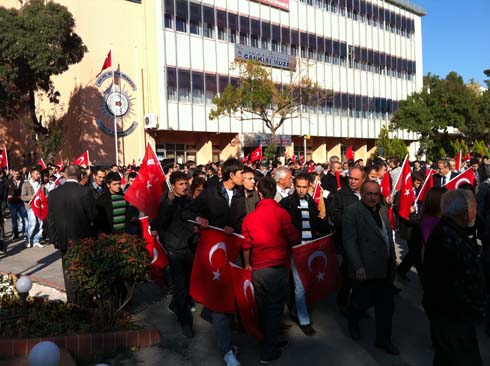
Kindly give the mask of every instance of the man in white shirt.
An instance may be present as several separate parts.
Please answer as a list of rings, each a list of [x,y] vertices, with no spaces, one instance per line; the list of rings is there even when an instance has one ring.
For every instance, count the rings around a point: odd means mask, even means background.
[[[279,167],[275,173],[274,178],[277,184],[276,189],[277,189],[275,198],[276,202],[280,202],[284,198],[292,194],[293,192],[292,185],[292,181],[293,181],[291,172],[288,168],[284,167]]]

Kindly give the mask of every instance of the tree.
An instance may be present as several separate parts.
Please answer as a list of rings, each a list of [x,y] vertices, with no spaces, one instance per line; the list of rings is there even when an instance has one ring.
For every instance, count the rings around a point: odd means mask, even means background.
[[[398,158],[399,160],[403,160],[408,151],[404,141],[395,137],[396,138],[390,138],[388,128],[382,127],[376,143],[377,150],[375,155],[384,157],[389,158]]]
[[[73,64],[80,62],[87,50],[80,37],[74,32],[75,22],[73,17],[66,7],[50,1],[32,0],[19,10],[0,7],[0,53],[2,57],[0,61],[0,115],[7,119],[17,119],[29,124],[35,134],[49,135],[49,126],[36,116],[36,92],[45,92],[51,103],[58,103],[60,94],[56,90],[50,77],[63,73]],[[22,120],[23,112],[28,112],[30,119]]]
[[[450,72],[444,80],[438,76],[430,74],[424,77],[424,85],[422,91],[413,94],[400,103],[400,108],[394,115],[392,121],[392,128],[405,129],[420,134],[421,153],[426,153],[429,159],[434,159],[438,157],[441,147],[446,151],[452,151],[451,141],[459,137],[467,144],[479,139],[488,140],[490,120],[481,119],[481,94],[473,82],[465,84],[463,78],[454,72]]]
[[[210,120],[224,116],[240,116],[241,121],[254,120],[261,120],[274,136],[279,128],[288,120],[300,116],[299,112],[302,105],[313,107],[325,102],[332,93],[321,88],[319,84],[302,75],[295,75],[291,70],[290,84],[277,85],[272,81],[271,72],[267,68],[260,66],[257,61],[235,61],[230,68],[239,70],[239,81],[238,86],[229,84],[220,95],[213,98],[214,107],[211,111],[209,116]]]

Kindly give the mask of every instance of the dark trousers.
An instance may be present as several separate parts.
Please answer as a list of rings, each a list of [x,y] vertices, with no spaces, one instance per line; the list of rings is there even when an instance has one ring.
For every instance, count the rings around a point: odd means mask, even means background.
[[[478,366],[482,365],[477,336],[475,327],[473,323],[470,319],[462,319],[458,320],[450,319],[430,319],[431,333],[435,352],[433,366]]]
[[[482,260],[482,266],[485,277],[487,293],[490,299],[490,258],[488,258],[488,252],[487,252]],[[490,331],[490,301],[488,301],[486,310],[485,319],[485,323],[486,331]],[[489,251],[489,248],[486,248],[486,251]]]
[[[193,261],[192,253],[190,252],[177,255],[171,254],[169,253],[169,261],[171,273],[173,281],[173,295],[169,306],[177,315],[178,320],[181,325],[192,325],[193,321],[192,314],[188,302],[190,283],[190,279]]]
[[[394,294],[392,282],[386,279],[373,279],[375,280],[357,281],[353,281],[353,285],[351,297],[351,310],[349,316],[349,323],[358,325],[361,318],[368,309],[374,305],[375,309],[376,333],[376,343],[383,344],[391,341],[392,327],[392,318],[394,311]]]
[[[12,226],[12,230],[14,234],[18,234],[18,221],[19,217],[22,221],[23,229],[26,233],[27,219],[27,212],[26,210],[23,202],[10,202],[12,203],[8,203],[8,205],[11,217]]]
[[[408,252],[404,257],[398,267],[398,271],[402,274],[405,274],[409,272],[412,266],[416,266],[415,267],[420,278],[422,279],[422,244],[421,239],[419,235],[413,235],[415,236],[407,240]]]
[[[337,304],[340,308],[344,308],[349,306],[349,297],[351,292],[352,286],[352,280],[349,273],[348,266],[346,261],[346,257],[344,257],[342,263],[340,267],[340,274],[341,284],[337,294]]]
[[[62,267],[63,275],[65,286],[65,290],[67,298],[67,302],[70,303],[77,303],[77,302],[74,289],[71,281],[69,275],[69,271],[65,258],[66,251],[61,251],[62,261]]]
[[[261,358],[267,358],[273,356],[277,351],[275,345],[277,344],[280,324],[284,309],[289,297],[288,271],[285,267],[275,268],[270,267],[252,271],[252,277],[259,314],[261,328],[264,338],[260,346],[260,352]]]

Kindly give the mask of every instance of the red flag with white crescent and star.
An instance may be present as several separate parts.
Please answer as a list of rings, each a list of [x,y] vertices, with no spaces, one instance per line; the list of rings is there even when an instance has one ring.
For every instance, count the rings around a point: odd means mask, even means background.
[[[39,188],[35,194],[33,196],[30,202],[33,213],[42,221],[45,221],[48,215],[48,202],[47,197],[46,197],[42,188]]]
[[[306,297],[308,304],[312,304],[322,299],[335,292],[340,286],[340,276],[335,247],[332,235],[328,235],[306,243],[293,247],[292,252],[293,259],[306,293]]]
[[[434,182],[433,177],[437,172],[436,170],[432,169],[428,169],[426,173],[426,178],[418,195],[416,198],[417,203],[418,202],[423,202],[425,195],[430,189],[434,187]]]
[[[262,160],[263,156],[262,152],[262,148],[263,147],[259,146],[251,153],[250,152],[250,157],[249,159],[251,163],[252,163],[259,160],[259,161]]]
[[[57,166],[59,170],[62,171],[64,170],[64,164],[62,160],[61,160],[55,164],[56,168]]]
[[[255,297],[255,293],[252,278],[252,271],[244,269],[230,262],[229,263],[232,275],[233,286],[236,303],[239,311],[241,321],[246,332],[260,341],[263,339],[263,335],[260,329],[259,312]]]
[[[9,168],[8,161],[7,152],[5,146],[0,155],[0,169],[7,168],[7,169]]]
[[[47,167],[43,159],[41,159],[43,158],[39,159],[38,164],[41,168],[41,170],[45,170]]]
[[[408,163],[403,165],[402,172],[401,170],[400,174],[399,182],[401,182],[400,189],[400,200],[398,212],[398,216],[408,220],[411,213],[411,207],[413,206],[415,199],[415,194],[413,188],[412,174],[410,166]]]
[[[380,186],[381,192],[383,197],[386,198],[391,194],[391,181],[389,172],[386,171],[381,181]]]
[[[459,188],[460,185],[465,184],[469,184],[476,188],[476,186],[477,181],[476,176],[473,170],[473,169],[470,168],[461,173],[454,178],[449,181],[444,187],[449,190]]]
[[[242,239],[234,235],[227,235],[221,230],[213,228],[209,228],[201,231],[199,240],[194,258],[190,284],[190,294],[194,300],[202,304],[207,308],[215,312],[230,313],[235,313],[235,301],[230,267],[228,261],[235,262],[239,254]]]
[[[164,191],[165,179],[166,179],[162,168],[154,151],[150,144],[148,144],[146,150],[145,155],[138,174],[128,190],[124,196],[125,200],[151,218],[156,218],[158,214],[160,199]]]
[[[463,156],[462,155],[462,151],[460,150],[456,156],[455,161],[455,168],[457,172],[461,171],[462,164],[462,160]]]
[[[90,163],[88,150],[86,150],[86,151],[72,161],[71,164],[88,167],[89,165],[90,167]]]
[[[107,55],[105,59],[102,67],[100,72],[96,75],[96,78],[98,78],[100,74],[101,75],[104,70],[112,66],[111,54],[111,50],[110,50]]]
[[[249,156],[250,155],[246,155],[242,160],[241,162],[245,164],[246,163],[248,162]]]
[[[165,285],[164,278],[164,274],[163,270],[169,263],[167,254],[164,249],[160,242],[151,235],[148,215],[139,219],[140,221],[143,238],[145,239],[146,243],[146,249],[149,251],[151,260],[150,271],[150,276],[158,285],[162,287]]]

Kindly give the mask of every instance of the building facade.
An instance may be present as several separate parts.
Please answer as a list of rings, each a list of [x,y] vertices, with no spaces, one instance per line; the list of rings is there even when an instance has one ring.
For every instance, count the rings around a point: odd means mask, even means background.
[[[213,106],[211,99],[229,84],[238,83],[238,73],[231,66],[235,59],[256,59],[270,70],[274,83],[285,84],[293,78],[304,74],[333,92],[333,97],[313,108],[302,108],[300,113],[281,127],[274,142],[283,156],[302,155],[306,145],[307,157],[323,163],[330,155],[341,155],[348,146],[352,146],[357,158],[369,158],[381,128],[387,126],[400,101],[421,88],[423,79],[421,18],[426,11],[406,0],[188,0],[110,0],[101,2],[94,0],[58,0],[73,13],[77,23],[77,32],[90,50],[82,62],[54,80],[62,95],[67,120],[76,122],[67,128],[67,137],[74,134],[76,140],[61,155],[69,157],[77,148],[95,150],[96,163],[112,162],[115,157],[113,137],[114,115],[119,136],[119,159],[125,165],[142,157],[144,145],[148,142],[154,143],[159,157],[175,157],[180,163],[190,159],[202,163],[225,159],[230,156],[242,156],[258,146],[272,144],[268,132],[261,121],[244,121],[238,116],[210,120],[208,116]],[[417,150],[416,134],[396,130],[395,135],[410,144],[410,151],[413,156]],[[96,77],[109,48],[112,52],[113,68]],[[92,98],[97,107],[84,101],[87,111],[69,110],[75,96],[79,105],[86,98]],[[92,93],[79,93],[80,89],[92,89]]]

